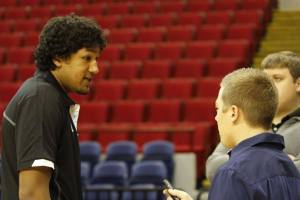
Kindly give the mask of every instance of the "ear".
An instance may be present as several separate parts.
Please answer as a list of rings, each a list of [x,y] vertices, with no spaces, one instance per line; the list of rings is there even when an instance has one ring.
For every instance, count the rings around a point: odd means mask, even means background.
[[[296,92],[300,93],[300,77],[298,77],[295,81],[296,88]]]
[[[52,60],[54,64],[55,64],[57,68],[60,68],[62,65],[62,59],[58,58],[53,58]]]
[[[238,120],[240,113],[239,108],[237,106],[233,105],[230,107],[230,112],[231,116],[229,117],[231,117],[231,121],[234,123]]]

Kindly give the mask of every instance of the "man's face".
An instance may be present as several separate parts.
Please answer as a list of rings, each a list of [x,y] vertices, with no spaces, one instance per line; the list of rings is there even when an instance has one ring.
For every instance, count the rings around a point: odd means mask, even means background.
[[[59,76],[58,80],[64,89],[68,92],[75,92],[81,94],[86,94],[89,92],[91,83],[92,77],[99,72],[98,63],[97,65],[97,60],[100,54],[100,48],[82,48],[75,53],[70,56],[70,58],[65,59],[61,59],[57,61],[58,68],[55,70],[58,72]]]
[[[276,68],[272,69],[264,69],[264,70],[269,76],[269,77],[273,79],[276,87],[278,89],[279,105],[278,103],[277,113],[287,112],[291,112],[295,110],[295,106],[297,106],[299,99],[297,92],[297,85],[287,68]]]
[[[221,88],[219,91],[219,93],[215,103],[216,110],[216,114],[215,119],[217,123],[220,139],[221,143],[230,148],[233,146],[232,141],[231,135],[231,131],[230,124],[231,124],[229,107],[224,105],[222,97],[222,93],[223,89]]]

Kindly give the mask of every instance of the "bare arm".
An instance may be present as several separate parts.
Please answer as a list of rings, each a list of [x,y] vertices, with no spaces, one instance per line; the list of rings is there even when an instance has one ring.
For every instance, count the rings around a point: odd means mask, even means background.
[[[19,199],[22,200],[50,200],[49,184],[52,173],[52,169],[47,167],[36,167],[24,170],[23,170],[19,172]]]
[[[220,167],[229,160],[229,157],[227,153],[230,149],[224,146],[223,144],[219,143],[213,152],[208,158],[206,162],[206,176],[212,183],[213,178],[217,172]]]

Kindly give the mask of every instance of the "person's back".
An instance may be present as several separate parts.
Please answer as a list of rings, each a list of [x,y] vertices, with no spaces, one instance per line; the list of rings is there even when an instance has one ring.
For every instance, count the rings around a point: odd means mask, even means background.
[[[234,148],[231,154],[230,160],[220,168],[215,178],[218,182],[213,182],[214,186],[210,192],[210,198],[213,199],[256,199],[288,200],[295,199],[300,199],[300,175],[297,169],[291,160],[282,150],[284,147],[282,144],[282,137],[271,138],[272,142],[263,142],[271,136],[278,136],[271,133],[264,133],[244,141]],[[236,181],[223,183],[219,180],[234,180]],[[235,190],[229,190],[227,189],[234,186]],[[241,186],[234,184],[239,183]]]

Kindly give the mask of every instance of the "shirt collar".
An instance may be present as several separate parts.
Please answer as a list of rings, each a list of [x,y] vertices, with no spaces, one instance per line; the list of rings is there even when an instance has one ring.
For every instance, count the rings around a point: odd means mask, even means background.
[[[283,118],[282,119],[280,123],[276,124],[272,124],[272,128],[273,132],[277,132],[277,131],[282,124],[283,124],[288,120],[293,117],[300,117],[300,108],[297,109],[293,112],[287,115]]]
[[[62,97],[64,101],[65,105],[70,106],[75,104],[75,102],[68,96],[66,92],[62,87],[54,76],[50,71],[42,71],[38,69],[35,74],[34,76],[38,78],[40,78],[44,79],[44,80],[52,85],[58,90]]]
[[[236,147],[232,149],[229,153],[230,157],[232,155],[239,154],[244,151],[251,147],[256,146],[262,144],[271,144],[275,145],[280,149],[282,150],[284,147],[284,139],[281,135],[265,132],[266,133],[262,133],[247,139],[239,143]]]

